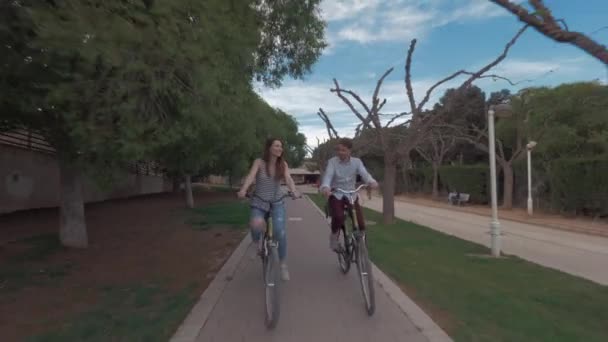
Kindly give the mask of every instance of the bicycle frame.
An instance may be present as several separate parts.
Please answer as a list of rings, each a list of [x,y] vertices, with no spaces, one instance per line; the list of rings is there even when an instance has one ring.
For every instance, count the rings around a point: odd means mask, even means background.
[[[350,191],[345,190],[337,188],[333,191],[339,192],[343,194],[348,198],[349,204],[346,209],[351,220],[353,224],[353,231],[358,232],[360,231],[359,226],[360,228],[360,222],[358,222],[358,216],[356,215],[354,206],[355,206],[356,199],[354,195],[357,194],[358,198],[358,192],[368,185],[362,184],[354,190]]]
[[[349,203],[347,206],[347,211],[353,224],[352,231],[347,235],[345,224],[342,228],[345,246],[336,251],[338,255],[338,260],[343,273],[347,274],[350,269],[351,263],[356,263],[363,296],[365,301],[367,314],[371,316],[375,311],[375,299],[373,283],[373,276],[367,248],[367,244],[364,233],[360,229],[360,223],[355,212],[355,207],[356,199],[354,195],[367,185],[360,185],[355,191],[347,191],[340,189],[334,189],[333,191],[341,192],[347,196]]]

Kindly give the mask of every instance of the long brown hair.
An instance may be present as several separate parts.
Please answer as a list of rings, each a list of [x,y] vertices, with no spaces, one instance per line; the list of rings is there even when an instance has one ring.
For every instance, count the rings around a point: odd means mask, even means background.
[[[270,138],[266,140],[263,156],[263,159],[266,163],[266,170],[268,175],[270,175],[270,164],[271,154],[270,150],[272,146],[275,141],[279,141],[283,147],[282,139],[275,138]],[[275,176],[274,174],[275,179],[279,180],[284,177],[285,171],[285,164],[282,153],[276,160],[275,171]]]

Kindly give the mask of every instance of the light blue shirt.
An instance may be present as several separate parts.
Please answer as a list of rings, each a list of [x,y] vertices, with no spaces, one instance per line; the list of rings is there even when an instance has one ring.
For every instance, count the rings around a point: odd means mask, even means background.
[[[341,161],[338,156],[329,159],[327,165],[323,178],[320,189],[327,188],[340,188],[347,191],[351,191],[356,189],[356,179],[357,175],[360,175],[365,183],[374,183],[376,182],[366,169],[363,163],[359,158],[351,157],[346,161]],[[339,200],[345,195],[339,193],[333,193]]]

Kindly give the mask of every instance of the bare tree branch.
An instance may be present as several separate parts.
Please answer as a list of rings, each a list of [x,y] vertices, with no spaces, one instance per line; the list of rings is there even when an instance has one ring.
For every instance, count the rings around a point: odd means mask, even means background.
[[[462,89],[466,88],[470,85],[477,79],[498,64],[507,57],[507,55],[510,49],[516,42],[519,38],[525,31],[528,27],[528,25],[524,25],[517,33],[505,46],[502,53],[494,60],[476,72],[471,75],[458,89]]]
[[[565,28],[560,27],[548,8],[544,4],[542,0],[529,0],[529,2],[534,8],[538,14],[531,13],[524,7],[509,0],[489,0],[507,10],[518,17],[521,21],[535,28],[538,32],[555,41],[562,43],[567,43],[576,46],[591,55],[608,66],[608,50],[605,45],[599,43],[593,40],[583,33],[574,31],[569,31],[567,27]]]
[[[415,48],[417,41],[416,39],[413,39],[410,44],[407,54],[405,69],[405,80],[406,90],[412,113],[414,116],[418,115],[418,108],[416,104],[415,99],[413,92],[413,88],[411,82],[411,70],[412,58]]]
[[[383,101],[379,104],[377,108],[377,112],[379,113],[379,112],[384,106],[387,102],[387,99],[383,99]]]
[[[416,147],[416,151],[429,163],[433,164],[433,158],[431,158],[429,154],[421,147],[419,146],[420,147]]]
[[[589,33],[589,35],[593,35],[601,31],[608,29],[608,26],[605,26],[601,27]]]
[[[495,80],[498,79],[508,82],[511,86],[516,86],[523,83],[529,83],[535,81],[532,79],[528,79],[522,80],[515,82],[506,77],[494,74],[489,74],[485,75],[482,75],[478,77],[478,79],[487,78],[491,78]],[[471,72],[466,72],[466,70],[463,74],[469,75],[473,75],[473,73]],[[554,72],[554,70],[550,70],[546,73],[550,73]]]
[[[508,79],[497,75],[483,75],[488,71],[505,59],[510,49],[524,32],[528,26],[523,26],[517,33],[506,45],[501,55],[476,72],[472,72],[464,70],[465,69],[457,71],[434,84],[428,89],[422,101],[418,104],[417,111],[421,112],[424,107],[429,100],[434,90],[441,85],[454,79],[459,76],[464,75],[470,76],[458,89],[463,89],[467,87],[477,79],[482,78],[493,78],[505,80],[512,85],[516,85],[519,83],[515,83]],[[416,105],[412,93],[411,96],[408,89],[408,96],[410,99],[410,106]],[[410,83],[409,89],[411,89],[411,81],[407,81],[408,70],[406,66],[406,83]],[[411,48],[408,52],[408,60],[411,59],[410,51],[413,52],[412,43]]]
[[[350,90],[342,89],[336,79],[334,79],[335,88],[329,90],[334,93],[336,93],[358,118],[362,122],[356,127],[355,136],[360,136],[363,130],[375,128],[376,135],[383,147],[387,146],[382,127],[379,111],[383,108],[387,101],[385,98],[381,102],[378,97],[383,83],[386,78],[395,68],[390,68],[378,79],[372,98],[372,103],[371,107],[366,104],[356,92]],[[357,101],[365,111],[365,116],[361,113],[345,95],[345,94],[349,95]]]
[[[380,89],[385,79],[394,69],[395,68],[391,67],[381,76],[376,85],[376,87],[373,94],[373,99],[377,99],[379,94]],[[386,102],[386,99],[383,101]]]
[[[365,126],[369,127],[369,123],[366,123],[366,118],[356,109],[352,103],[347,97],[343,95],[343,91],[351,95],[355,93],[351,91],[345,91],[340,88],[338,81],[334,79],[335,88],[329,90],[332,92],[337,94],[347,105],[356,116],[363,122]],[[364,105],[364,109],[368,112],[365,114],[369,115],[369,107],[366,105]],[[359,102],[363,102],[362,101],[357,94],[356,98]]]
[[[386,98],[380,104],[378,97],[381,86],[385,79],[395,68],[391,67],[381,76],[376,85],[372,98],[372,111],[369,112],[371,120],[374,122],[375,127],[379,129],[382,127],[378,113],[381,109],[386,103]]]
[[[391,124],[396,120],[407,115],[412,114],[408,112],[401,112],[403,113],[395,114],[394,113],[394,117],[390,119],[384,127],[386,128],[390,127]],[[410,122],[412,120],[409,120],[406,122]]]
[[[330,139],[339,138],[339,136],[329,118],[322,108],[319,108],[318,115],[324,122]]]

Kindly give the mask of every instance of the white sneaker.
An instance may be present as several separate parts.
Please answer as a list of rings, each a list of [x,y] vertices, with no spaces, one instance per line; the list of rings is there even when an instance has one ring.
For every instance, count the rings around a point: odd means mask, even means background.
[[[335,233],[330,233],[329,241],[330,243],[330,249],[334,251],[337,251],[339,248],[339,233],[333,234]]]
[[[289,281],[290,279],[290,277],[287,265],[286,263],[281,263],[280,267],[281,271],[281,279],[284,281]]]

